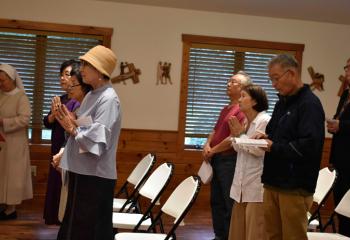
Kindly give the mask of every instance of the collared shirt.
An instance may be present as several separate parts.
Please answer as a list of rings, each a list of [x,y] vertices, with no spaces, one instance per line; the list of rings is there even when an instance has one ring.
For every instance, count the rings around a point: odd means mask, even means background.
[[[78,127],[76,137],[70,136],[67,143],[60,165],[62,169],[80,174],[94,176],[111,179],[117,179],[116,168],[116,149],[120,132],[121,122],[120,101],[111,84],[108,84],[88,93],[85,97],[77,113],[77,119],[92,119],[85,121],[85,124]]]
[[[210,146],[213,147],[220,143],[221,142],[230,135],[230,131],[228,123],[229,118],[232,116],[236,116],[238,120],[239,120],[242,124],[245,119],[245,115],[241,112],[238,104],[234,104],[236,105],[229,105],[224,107],[221,112],[217,122],[214,128],[214,134],[211,141]]]
[[[230,196],[232,198],[237,202],[263,202],[263,186],[261,182],[261,177],[263,169],[264,151],[257,147],[244,147],[233,143],[233,147],[237,152],[237,159],[234,176],[233,182],[231,187]],[[271,117],[265,112],[260,112],[256,117],[251,123],[249,128],[246,134],[241,136],[241,138],[250,138],[259,132],[258,131],[264,132],[267,124]]]

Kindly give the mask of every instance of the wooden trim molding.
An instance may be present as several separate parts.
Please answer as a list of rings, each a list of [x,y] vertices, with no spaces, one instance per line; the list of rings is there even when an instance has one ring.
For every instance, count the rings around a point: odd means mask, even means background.
[[[281,42],[266,41],[254,40],[245,39],[227,38],[223,37],[203,36],[198,35],[182,34],[182,42],[196,43],[200,43],[220,45],[224,45],[242,47],[246,47],[266,49],[271,49],[289,51],[299,51],[304,52],[304,44],[285,43]]]
[[[55,32],[68,33],[85,34],[96,35],[101,35],[103,38],[103,44],[107,47],[111,47],[111,39],[113,32],[113,28],[109,28],[90,26],[85,26],[65,24],[51,23],[29,21],[10,19],[0,19],[0,27],[26,30],[41,31]]]
[[[183,55],[182,64],[181,81],[180,94],[179,113],[178,130],[179,128],[178,135],[178,152],[180,155],[183,153],[184,145],[185,130],[186,114],[187,99],[188,87],[188,75],[189,63],[190,45],[188,42],[184,42],[183,45]]]

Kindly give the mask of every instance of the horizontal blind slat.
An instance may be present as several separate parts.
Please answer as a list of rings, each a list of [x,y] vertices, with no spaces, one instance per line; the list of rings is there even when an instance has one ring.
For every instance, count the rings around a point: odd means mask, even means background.
[[[201,138],[205,138],[212,130],[216,122],[222,108],[228,103],[228,99],[226,95],[227,80],[231,77],[234,71],[235,61],[239,61],[235,57],[236,52],[232,50],[201,48],[190,48],[188,75],[188,90],[186,114],[185,129],[185,143],[191,144]],[[278,99],[277,92],[272,86],[268,76],[267,65],[270,60],[278,53],[250,52],[248,51],[243,54],[243,70],[251,76],[252,82],[259,85],[265,90],[269,100],[269,106],[268,113],[272,113],[274,106]],[[203,143],[203,140],[199,141]]]
[[[51,98],[56,95],[60,95],[64,93],[60,87],[59,78],[59,68],[62,62],[71,59],[76,59],[91,48],[102,43],[95,36],[89,37],[80,35],[76,37],[62,33],[62,36],[56,33],[52,35],[48,34],[43,34],[36,32],[34,34],[26,33],[22,33],[14,29],[10,32],[0,28],[0,64],[4,63],[9,64],[15,67],[21,77],[32,107],[32,114],[30,126],[42,124],[41,118],[49,112],[51,104]],[[39,89],[36,83],[36,77],[39,71],[43,71],[44,83]],[[37,57],[37,49],[43,49],[46,55],[44,59]],[[41,122],[33,123],[33,116]],[[42,103],[41,105],[33,104],[35,100]],[[39,64],[45,66],[43,69],[38,68]],[[36,99],[41,95],[43,99]],[[38,41],[39,38],[47,41]]]

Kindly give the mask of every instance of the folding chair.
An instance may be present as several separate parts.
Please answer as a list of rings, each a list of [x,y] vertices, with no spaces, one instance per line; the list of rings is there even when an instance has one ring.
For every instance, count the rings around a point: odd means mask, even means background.
[[[138,191],[147,178],[148,175],[154,165],[157,157],[153,154],[149,153],[142,159],[140,161],[136,166],[128,177],[126,181],[115,196],[117,197],[113,199],[113,211],[117,212],[120,211],[124,211],[130,208],[135,195]],[[128,188],[129,184],[134,185],[134,190],[129,195]],[[136,204],[136,210],[134,207],[133,211],[139,212],[138,204]],[[119,198],[123,193],[127,198]]]
[[[350,189],[349,189],[336,207],[329,220],[325,225],[323,229],[321,230],[323,231],[330,225],[332,225],[333,233],[315,232],[308,232],[307,235],[309,240],[326,240],[324,239],[331,240],[350,240],[350,237],[347,237],[337,233],[335,233],[336,231],[334,219],[335,214],[340,214],[349,218],[350,218]]]
[[[137,202],[141,196],[150,201],[148,205],[147,210],[142,214],[138,213],[118,212],[114,212],[112,216],[113,228],[118,229],[134,229],[137,224],[142,220],[142,224],[139,229],[145,230],[152,224],[153,220],[152,210],[164,190],[169,183],[171,177],[173,172],[174,165],[171,163],[163,163],[151,174],[139,191],[135,198],[134,202]],[[133,203],[130,207],[133,207]]]
[[[323,229],[323,223],[322,225],[320,210],[321,210],[333,189],[336,179],[337,173],[335,169],[334,168],[332,172],[327,166],[319,171],[316,188],[313,196],[313,200],[316,204],[317,202],[317,207],[313,213],[308,212],[308,222],[309,224],[308,229],[310,230]]]
[[[153,222],[151,226],[148,228],[146,233],[135,232],[119,233],[115,235],[115,240],[169,240],[167,239],[175,240],[176,238],[175,231],[190,209],[195,201],[198,195],[200,189],[201,183],[200,178],[196,176],[190,176],[180,183],[176,189],[172,193],[159,212]],[[163,230],[162,233],[149,233],[156,227],[158,223],[161,219],[163,213],[171,216],[175,218],[174,223],[169,232],[166,235]]]

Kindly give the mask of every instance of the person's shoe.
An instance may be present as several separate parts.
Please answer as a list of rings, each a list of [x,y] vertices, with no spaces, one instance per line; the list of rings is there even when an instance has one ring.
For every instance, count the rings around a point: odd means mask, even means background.
[[[3,212],[0,213],[0,220],[12,220],[17,218],[17,212],[15,211],[9,214],[6,214],[4,210]]]

